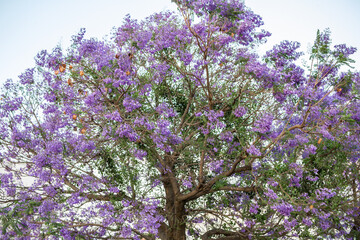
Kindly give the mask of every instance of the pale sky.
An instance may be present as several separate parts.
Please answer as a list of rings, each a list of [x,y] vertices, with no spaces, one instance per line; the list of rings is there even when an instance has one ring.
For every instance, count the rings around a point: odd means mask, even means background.
[[[175,9],[175,5],[169,0],[63,0],[59,1],[51,0],[0,0],[0,82],[4,82],[8,78],[16,79],[25,69],[34,66],[34,57],[42,49],[50,50],[57,45],[68,46],[72,35],[77,33],[81,27],[87,28],[86,38],[94,37],[101,38],[110,33],[112,28],[120,26],[125,15],[129,13],[133,18],[142,19],[152,13],[168,9]],[[333,44],[346,43],[359,49],[354,58],[358,61],[354,66],[360,70],[360,0],[245,0],[246,4],[256,13],[263,17],[265,24],[264,28],[274,34],[269,39],[268,43],[262,50],[271,48],[272,45],[283,40],[299,41],[302,45],[302,50],[306,51],[309,44],[313,43],[317,29],[324,29],[329,27],[332,33]]]

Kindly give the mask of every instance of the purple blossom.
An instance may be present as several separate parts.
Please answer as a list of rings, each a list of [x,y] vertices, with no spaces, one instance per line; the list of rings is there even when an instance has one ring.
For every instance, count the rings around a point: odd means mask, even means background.
[[[115,111],[109,114],[106,114],[105,117],[111,120],[118,121],[116,122],[121,122],[123,121],[121,116],[119,112]]]
[[[119,193],[119,189],[116,187],[110,187],[109,190],[111,193]]]
[[[266,183],[269,184],[269,185],[274,187],[278,186],[278,182],[274,181],[276,180],[271,179]]]
[[[269,61],[274,62],[276,67],[283,67],[291,62],[296,60],[301,56],[304,54],[301,52],[296,52],[296,51],[300,46],[300,42],[282,41],[279,45],[275,45],[272,50],[267,52],[265,56],[265,58]]]
[[[180,136],[172,135],[169,137],[169,142],[174,145],[175,145],[179,144],[183,142],[183,140]]]
[[[260,119],[255,122],[253,129],[253,131],[257,131],[257,132],[265,134],[266,133],[270,131],[273,120],[273,118],[272,114],[264,114]]]
[[[268,192],[263,193],[266,194],[264,195],[271,199],[274,200],[278,198],[277,194],[270,188],[266,191]]]
[[[286,216],[290,216],[291,212],[295,211],[294,210],[293,206],[291,204],[284,202],[280,203],[279,203],[271,207],[276,210],[282,215]]]
[[[57,154],[62,152],[63,150],[63,144],[59,141],[54,140],[54,141],[49,142],[46,144],[46,148],[48,153],[52,153]]]
[[[249,212],[255,214],[259,213],[258,212],[258,210],[260,207],[256,201],[250,205]]]
[[[290,169],[296,170],[295,171],[295,176],[291,176],[293,177],[290,179],[290,186],[300,187],[300,180],[302,179],[303,175],[303,167],[296,163],[292,163],[289,165]]]
[[[260,149],[258,149],[253,145],[251,145],[247,150],[248,153],[256,156],[261,156],[261,152],[258,150]]]
[[[34,72],[35,68],[30,68],[28,69],[23,73],[19,76],[20,82],[23,84],[30,84],[34,83]]]
[[[323,137],[328,139],[335,140],[334,136],[332,135],[331,134],[325,127],[323,127],[319,129],[319,133],[323,135]]]
[[[223,160],[217,160],[219,161],[214,161],[210,163],[209,162],[209,167],[210,171],[215,171],[213,172],[220,173],[222,170],[222,166],[224,162]]]
[[[19,109],[23,101],[23,99],[22,97],[18,97],[18,98],[11,99],[7,100],[7,99],[3,101],[3,104],[1,106],[2,109],[6,111],[15,111]]]
[[[346,44],[339,44],[334,46],[334,55],[335,57],[339,57],[339,56],[347,58],[351,55],[355,53],[357,50],[357,48],[353,47],[347,47]]]
[[[220,139],[228,143],[231,143],[233,140],[233,134],[229,131],[225,131],[227,132],[222,132],[220,135]]]
[[[184,187],[188,188],[192,188],[192,186],[191,177],[187,177],[189,178],[184,179],[182,183]]]
[[[190,64],[193,58],[193,55],[191,53],[187,52],[181,52],[179,54],[180,56],[180,60],[183,61],[184,65],[186,66]]]
[[[329,221],[320,221],[320,226],[322,230],[328,230],[326,229],[330,228],[331,224]]]
[[[299,223],[295,220],[297,219],[293,219],[292,221],[287,220],[289,219],[284,219],[284,226],[286,231],[290,231],[294,229],[293,228]]]
[[[306,156],[308,156],[310,154],[316,154],[317,147],[312,144],[308,145],[307,145],[304,150],[305,157]]]
[[[47,52],[46,50],[42,50],[36,55],[35,60],[36,64],[39,66],[44,67],[46,63]]]
[[[49,200],[46,200],[39,206],[38,211],[41,217],[47,217],[50,213],[51,212],[55,209],[55,203]]]
[[[242,106],[238,106],[234,111],[235,112],[233,112],[236,117],[241,117],[245,115],[247,111],[247,108]]]
[[[306,137],[302,135],[295,135],[295,139],[299,142],[297,143],[304,144],[309,142],[309,139]]]
[[[86,30],[85,28],[81,28],[78,34],[73,36],[72,38],[73,44],[77,45],[80,44],[85,34]]]
[[[174,109],[168,107],[168,104],[164,103],[161,103],[156,109],[156,110],[159,114],[164,116],[167,117],[173,117],[177,116],[177,114],[174,110]]]
[[[312,226],[313,222],[309,219],[311,218],[304,218],[302,221],[302,223],[309,227]]]
[[[123,101],[123,105],[125,108],[127,112],[131,112],[136,109],[140,108],[142,105],[136,100],[129,97],[125,97],[125,99]]]
[[[291,178],[290,181],[290,186],[300,187],[301,185],[300,184],[300,180],[302,180],[298,177],[295,176]]]
[[[333,190],[326,188],[321,188],[315,191],[316,197],[319,200],[329,199],[335,196],[336,194],[337,193]]]
[[[320,177],[314,176],[306,176],[306,179],[313,182],[317,181],[319,178]]]
[[[245,223],[246,227],[250,228],[256,224],[254,220],[246,220]]]
[[[141,160],[146,156],[147,156],[147,152],[141,149],[134,149],[132,152],[135,157]]]
[[[139,140],[139,136],[130,125],[126,124],[120,124],[116,131],[116,133],[119,137],[123,138],[124,137],[128,138],[130,141],[135,142],[138,138]]]
[[[92,107],[96,106],[99,102],[101,98],[101,93],[99,91],[95,91],[97,92],[94,92],[90,94],[86,97],[84,101],[85,103],[88,107]]]
[[[205,117],[206,115],[210,123],[211,122],[215,122],[219,121],[218,119],[224,116],[224,112],[222,111],[217,111],[217,112],[213,110],[209,110],[211,111],[205,113]]]
[[[155,181],[154,179],[151,185],[152,189],[153,188],[159,185],[161,182],[159,179],[155,179]]]

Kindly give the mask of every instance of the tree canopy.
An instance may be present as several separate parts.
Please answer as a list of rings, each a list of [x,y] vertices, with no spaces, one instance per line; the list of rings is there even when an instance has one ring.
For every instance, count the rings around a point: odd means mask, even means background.
[[[302,54],[299,42],[283,41],[259,57],[256,49],[272,34],[259,28],[263,25],[262,19],[238,0],[175,0],[179,11],[155,13],[141,22],[127,16],[109,40],[86,39],[84,28],[73,38],[71,47],[65,52],[57,46],[52,52],[42,51],[36,56],[36,66],[27,70],[19,76],[20,82],[7,81],[1,90],[0,111],[0,211],[2,239],[153,239],[172,240],[199,239],[203,240],[268,239],[304,239],[337,238],[356,239],[360,237],[359,168],[360,144],[360,72],[344,69],[354,61],[349,57],[357,50],[344,44],[332,45],[329,30],[318,31],[307,62],[302,67],[297,63]]]

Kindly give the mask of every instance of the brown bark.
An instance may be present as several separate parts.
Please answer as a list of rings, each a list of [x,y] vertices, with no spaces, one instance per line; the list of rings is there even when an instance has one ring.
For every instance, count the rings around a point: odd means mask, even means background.
[[[186,240],[186,218],[185,205],[185,201],[180,201],[176,199],[176,194],[174,190],[174,186],[173,186],[168,179],[163,181],[164,186],[165,190],[166,198],[165,212],[168,223],[167,229],[162,228],[162,234],[161,234],[164,239],[171,240]]]

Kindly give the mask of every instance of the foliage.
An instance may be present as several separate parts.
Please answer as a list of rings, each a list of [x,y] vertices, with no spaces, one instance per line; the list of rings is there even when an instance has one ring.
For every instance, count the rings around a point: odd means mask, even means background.
[[[36,67],[26,70],[20,77],[20,84],[8,80],[2,89],[0,105],[0,117],[1,201],[2,239],[203,239],[288,239],[294,237],[305,239],[334,238],[358,238],[360,229],[359,202],[360,72],[341,72],[342,66],[352,66],[350,57],[357,49],[342,44],[332,47],[328,30],[318,32],[307,68],[300,67],[296,62],[303,54],[298,52],[299,42],[282,41],[261,58],[255,53],[258,45],[265,42],[270,33],[258,29],[264,22],[240,1],[210,0],[204,1],[178,0],[178,12],[157,13],[140,22],[127,16],[110,41],[102,41],[84,38],[85,30],[73,37],[72,47],[66,52],[57,47],[52,52],[42,51],[36,57]]]

